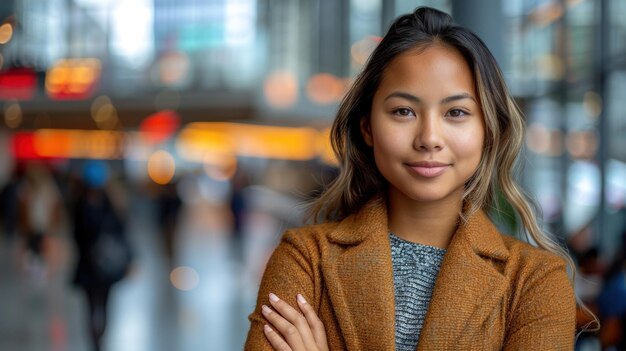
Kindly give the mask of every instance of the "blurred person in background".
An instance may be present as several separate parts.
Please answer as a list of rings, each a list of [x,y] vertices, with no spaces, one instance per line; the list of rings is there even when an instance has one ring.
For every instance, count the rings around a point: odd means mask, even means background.
[[[63,207],[63,202],[59,191],[50,172],[46,166],[40,163],[31,162],[25,166],[24,179],[17,188],[18,204],[18,222],[19,230],[26,244],[25,257],[26,268],[37,280],[43,280],[46,272],[45,250],[47,237],[51,235],[57,235],[61,226]]]
[[[157,220],[163,239],[166,257],[170,266],[173,266],[175,257],[175,253],[176,233],[179,215],[182,207],[182,201],[178,192],[178,181],[172,181],[163,185],[156,185],[158,193],[156,199],[158,208],[157,213]]]
[[[102,161],[89,161],[84,164],[83,171],[83,178],[84,186],[77,197],[74,212],[74,237],[78,252],[78,260],[74,277],[74,284],[84,290],[88,304],[88,312],[89,330],[94,350],[101,350],[103,336],[106,328],[107,318],[107,309],[111,287],[126,275],[129,269],[132,257],[132,251],[125,233],[125,225],[121,210],[121,204],[117,205],[109,193],[109,170]]]
[[[15,165],[9,179],[0,192],[0,218],[2,221],[2,227],[6,238],[12,239],[17,228],[18,220],[18,213],[19,203],[18,190],[23,176],[22,173],[22,167],[19,165]]]
[[[246,221],[247,210],[247,204],[245,196],[245,191],[250,185],[249,175],[240,169],[238,169],[232,179],[231,194],[229,203],[232,216],[232,224],[233,246],[234,255],[237,260],[242,261],[244,256],[243,249],[244,233]]]
[[[524,119],[508,91],[498,65],[488,49],[474,33],[453,23],[451,16],[428,7],[397,18],[376,49],[341,104],[331,132],[335,153],[342,167],[338,179],[313,203],[311,219],[326,222],[286,232],[268,263],[259,290],[256,308],[249,318],[251,323],[245,350],[326,350],[330,349],[413,350],[518,349],[537,350],[573,350],[575,336],[576,302],[568,267],[574,269],[572,260],[561,247],[541,230],[530,203],[514,180],[512,170],[524,137]],[[497,188],[520,216],[524,231],[538,248],[500,233],[485,212],[493,208]]]

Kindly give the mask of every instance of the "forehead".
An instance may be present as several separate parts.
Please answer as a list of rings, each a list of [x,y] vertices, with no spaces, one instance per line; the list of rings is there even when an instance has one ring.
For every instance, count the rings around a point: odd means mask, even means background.
[[[440,44],[433,44],[423,48],[417,48],[409,50],[395,57],[387,67],[384,72],[379,90],[389,90],[404,89],[416,92],[429,92],[441,94],[447,94],[463,92],[468,92],[475,96],[474,80],[472,72],[465,58],[454,48]]]

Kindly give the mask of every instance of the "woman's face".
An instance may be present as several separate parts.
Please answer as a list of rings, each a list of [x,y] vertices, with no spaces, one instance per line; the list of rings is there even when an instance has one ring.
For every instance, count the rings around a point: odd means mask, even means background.
[[[362,123],[362,133],[367,144],[372,147],[376,165],[389,184],[390,198],[398,197],[422,203],[461,199],[466,181],[474,174],[480,161],[483,148],[484,130],[484,121],[471,70],[465,60],[455,49],[435,43],[423,50],[410,50],[396,57],[385,70],[380,86],[374,96],[370,118]]]

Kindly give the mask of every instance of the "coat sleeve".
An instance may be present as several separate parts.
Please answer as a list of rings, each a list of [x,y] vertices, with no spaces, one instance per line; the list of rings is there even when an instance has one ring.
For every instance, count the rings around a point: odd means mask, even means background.
[[[507,336],[503,350],[574,350],[576,311],[576,301],[572,285],[568,277],[565,264],[562,259],[550,257],[548,261],[537,267],[526,282],[522,294],[511,315]]]
[[[300,233],[287,231],[270,258],[265,269],[259,289],[255,310],[248,316],[251,323],[245,346],[245,351],[274,350],[267,340],[263,331],[263,327],[267,322],[260,311],[263,304],[270,306],[268,294],[272,292],[299,311],[295,296],[299,293],[312,303],[318,300],[320,296],[315,296],[314,280],[314,271],[310,251],[313,247],[305,245]]]

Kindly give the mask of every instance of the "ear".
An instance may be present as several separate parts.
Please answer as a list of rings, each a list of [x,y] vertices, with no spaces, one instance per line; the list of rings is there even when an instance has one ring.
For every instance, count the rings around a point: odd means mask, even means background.
[[[360,123],[360,127],[362,136],[365,142],[368,146],[373,147],[373,138],[371,132],[370,118],[368,117],[362,117]]]

